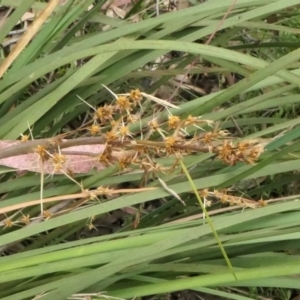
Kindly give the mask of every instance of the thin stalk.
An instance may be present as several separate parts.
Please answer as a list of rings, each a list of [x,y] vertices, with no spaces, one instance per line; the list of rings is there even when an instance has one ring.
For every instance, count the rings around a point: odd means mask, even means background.
[[[204,213],[209,225],[210,226],[215,238],[224,257],[226,262],[236,281],[238,280],[231,263],[221,242],[215,229],[213,225],[209,215],[204,205],[195,185],[194,184],[192,179],[189,173],[182,160],[180,160],[180,163],[183,170],[187,178],[190,183],[198,201]]]

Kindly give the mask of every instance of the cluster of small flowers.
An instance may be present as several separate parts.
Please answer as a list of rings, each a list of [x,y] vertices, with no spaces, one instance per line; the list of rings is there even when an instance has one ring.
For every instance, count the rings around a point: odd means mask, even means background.
[[[208,207],[209,206],[211,205],[213,201],[209,199],[213,199],[219,201],[223,204],[229,204],[230,206],[234,206],[234,205],[243,207],[254,208],[259,207],[263,207],[267,205],[267,202],[263,200],[255,201],[238,196],[231,195],[228,190],[224,190],[220,191],[216,190],[212,191],[206,189],[199,191],[198,191],[200,196],[206,201]]]

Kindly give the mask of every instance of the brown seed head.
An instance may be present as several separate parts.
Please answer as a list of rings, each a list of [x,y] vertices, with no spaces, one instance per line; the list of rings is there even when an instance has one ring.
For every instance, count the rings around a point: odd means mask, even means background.
[[[49,155],[44,147],[40,145],[38,145],[36,149],[35,150],[35,151],[39,156],[42,161],[44,161],[48,160],[50,156]]]
[[[189,115],[185,121],[184,120],[184,125],[186,126],[190,125],[194,125],[197,124],[198,118],[193,116]]]
[[[261,198],[258,202],[261,207],[263,207],[267,206],[268,203],[262,199]]]
[[[30,222],[30,216],[28,215],[25,216],[24,214],[23,217],[19,219],[20,222],[26,225],[28,225]]]
[[[89,132],[93,135],[99,134],[100,132],[100,127],[97,125],[92,125],[89,130],[91,131]]]
[[[113,111],[114,109],[112,105],[108,105],[106,103],[103,107],[99,107],[95,115],[95,119],[98,119],[103,123],[112,119],[113,115]]]
[[[129,98],[124,96],[118,96],[117,101],[116,99],[117,104],[116,107],[121,111],[130,111],[131,109],[132,103],[131,103]]]
[[[113,190],[108,187],[105,187],[101,186],[97,188],[97,192],[99,193],[100,191],[100,194],[107,196],[112,196],[113,194]]]
[[[21,138],[21,142],[27,142],[29,140],[29,136],[27,135],[22,135]]]
[[[175,149],[176,139],[172,136],[168,137],[167,137],[165,141],[165,144],[166,150],[168,154],[172,154],[175,153]]]
[[[168,119],[168,127],[171,129],[176,129],[179,125],[181,121],[179,117],[177,116],[169,116]]]
[[[7,219],[7,220],[2,221],[4,225],[4,228],[8,228],[13,226],[14,224],[14,223],[11,219]]]
[[[55,153],[52,158],[52,162],[55,164],[64,164],[66,161],[66,159],[65,155],[59,154],[60,153]]]
[[[138,104],[142,99],[143,97],[139,89],[134,89],[136,90],[131,90],[130,95],[130,99],[134,102],[135,106],[137,102]]]
[[[44,210],[43,212],[43,216],[45,219],[49,219],[52,215],[50,211],[48,210]]]
[[[109,131],[105,133],[105,137],[107,142],[113,141],[117,139],[117,135],[113,132],[111,131]]]
[[[122,125],[119,129],[119,133],[121,136],[123,138],[127,136],[131,136],[130,132],[128,127],[124,125]]]
[[[148,123],[149,128],[151,132],[154,132],[158,130],[159,129],[159,125],[157,121],[155,120],[157,119],[154,119],[149,122]]]
[[[122,156],[124,157],[120,157],[118,161],[121,171],[122,170],[126,169],[131,163],[133,159],[133,157],[129,156]]]

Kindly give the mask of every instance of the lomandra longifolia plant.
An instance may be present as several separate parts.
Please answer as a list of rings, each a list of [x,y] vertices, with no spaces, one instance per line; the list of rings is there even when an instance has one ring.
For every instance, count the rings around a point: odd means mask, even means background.
[[[187,155],[206,152],[214,153],[217,158],[229,165],[234,165],[238,162],[253,164],[263,151],[263,145],[254,140],[238,142],[234,143],[228,131],[213,128],[213,121],[190,115],[184,118],[171,114],[167,107],[176,107],[165,101],[133,89],[129,94],[115,95],[115,102],[93,109],[93,119],[75,132],[84,132],[88,130],[89,134],[84,133],[85,137],[71,140],[64,139],[65,135],[61,135],[47,140],[30,140],[29,136],[22,135],[21,142],[4,149],[0,157],[2,159],[13,156],[30,153],[36,153],[40,161],[52,165],[53,173],[65,172],[78,173],[67,164],[69,155],[78,155],[90,157],[95,163],[99,162],[104,166],[118,163],[122,171],[133,164],[139,165],[143,168],[166,171],[164,167],[157,164],[154,158],[165,156],[174,156],[174,167],[177,166],[176,159]],[[143,106],[143,99],[148,97],[156,102],[152,113],[154,118],[146,124],[142,126]],[[101,145],[96,154],[93,149],[92,153],[71,151],[72,147],[85,145]],[[159,116],[155,118],[156,110],[161,110],[162,105],[168,112],[168,119],[161,121]],[[130,126],[136,123],[140,124],[138,132],[130,132]],[[4,160],[0,164],[7,165]],[[193,132],[192,139],[189,132]]]
[[[149,173],[157,177],[159,173],[170,174],[180,167],[179,161],[186,155],[197,155],[197,153],[211,153],[216,158],[231,166],[239,162],[253,165],[263,151],[263,145],[257,141],[247,140],[238,142],[231,137],[228,131],[218,129],[211,120],[205,120],[200,117],[190,115],[183,117],[171,114],[169,108],[178,108],[172,104],[136,89],[127,94],[113,95],[114,99],[111,103],[98,107],[93,107],[81,98],[82,105],[87,105],[91,108],[92,116],[82,127],[73,132],[69,132],[49,139],[35,140],[31,137],[23,135],[20,142],[15,142],[3,149],[0,155],[0,163],[7,166],[16,167],[12,162],[18,159],[28,163],[18,169],[35,171],[50,176],[56,174],[63,174],[80,186],[82,193],[82,197],[94,198],[100,195],[111,196],[114,192],[110,187],[101,187],[92,191],[86,190],[84,186],[74,179],[74,174],[87,172],[94,168],[100,171],[111,166],[118,166],[118,172],[129,172],[139,168],[143,174],[141,178],[141,188],[147,184]],[[213,193],[222,201],[236,204],[238,200],[224,192],[220,194]],[[159,163],[159,159],[165,157],[173,157],[173,162],[167,166]],[[152,108],[151,113],[145,111],[147,106]],[[145,122],[143,118],[150,115],[149,121]],[[162,111],[167,113],[165,118],[161,117]],[[210,193],[203,191],[204,197]],[[139,128],[134,130],[130,128]]]

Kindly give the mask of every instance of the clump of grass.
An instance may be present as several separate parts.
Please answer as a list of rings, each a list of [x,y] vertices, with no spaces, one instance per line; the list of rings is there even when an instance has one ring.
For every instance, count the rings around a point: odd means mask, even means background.
[[[247,289],[237,289],[236,285],[296,289],[299,285],[298,280],[290,276],[300,273],[298,256],[299,224],[297,182],[299,160],[298,99],[297,95],[299,51],[284,39],[298,34],[297,21],[289,18],[296,12],[284,9],[299,2],[253,0],[236,2],[229,0],[211,1],[180,11],[165,14],[152,18],[154,3],[144,6],[140,0],[123,20],[104,15],[102,8],[103,2],[69,0],[61,6],[56,6],[48,21],[41,26],[32,40],[11,63],[0,83],[0,131],[1,143],[19,138],[19,142],[1,150],[0,159],[17,159],[19,155],[35,155],[28,163],[39,165],[35,172],[17,173],[3,168],[0,180],[2,224],[0,244],[1,249],[0,294],[1,299],[27,299],[40,296],[44,299],[91,298],[125,299],[188,289],[229,297],[252,296]],[[0,35],[1,42],[28,8],[43,10],[47,4],[24,0],[11,14]],[[218,89],[196,87],[187,73],[201,74],[204,83],[210,73],[216,80]],[[103,218],[113,218],[115,212],[123,212],[115,232],[102,236]],[[81,172],[67,164],[71,155],[84,158],[76,164],[91,162],[102,168]],[[269,24],[263,20],[274,13],[285,15],[283,24]],[[179,51],[184,55],[157,65],[157,57],[163,58],[171,51]],[[179,98],[181,88],[196,94],[188,100]],[[151,76],[151,85],[138,89],[144,76]],[[94,235],[80,240],[80,231],[85,229]],[[144,14],[138,23],[132,24],[133,14]],[[68,147],[86,147],[74,154]],[[283,44],[284,50],[272,54],[267,48],[280,49]],[[94,144],[102,148],[97,153],[89,150]],[[146,64],[156,65],[158,69],[144,70]],[[229,257],[231,269],[225,265],[224,258]],[[3,0],[4,5],[16,5],[13,1]],[[275,31],[280,32],[278,41],[273,35]],[[195,200],[203,199],[203,207]],[[188,170],[182,175],[182,166]],[[214,236],[208,222],[214,227]]]

